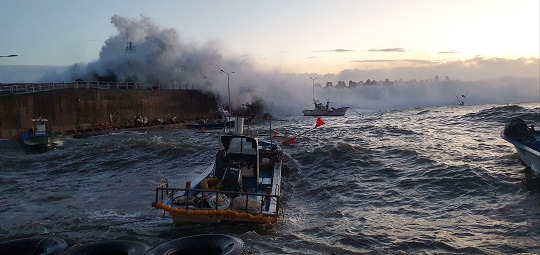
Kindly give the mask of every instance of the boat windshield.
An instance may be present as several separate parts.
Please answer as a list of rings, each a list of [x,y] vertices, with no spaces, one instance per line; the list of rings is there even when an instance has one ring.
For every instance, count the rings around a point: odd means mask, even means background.
[[[228,151],[230,153],[248,154],[255,155],[257,151],[256,150],[256,145],[255,140],[251,139],[249,140],[244,137],[235,137],[230,140]]]
[[[36,131],[39,132],[46,132],[46,130],[45,123],[43,122],[38,122],[40,123],[36,124]]]

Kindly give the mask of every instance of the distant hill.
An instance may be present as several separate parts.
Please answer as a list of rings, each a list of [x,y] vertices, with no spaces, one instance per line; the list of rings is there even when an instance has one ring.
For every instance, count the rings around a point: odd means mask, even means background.
[[[66,66],[50,66],[28,65],[0,65],[0,83],[28,83],[41,81],[48,82],[41,79],[45,76],[53,76],[53,77],[65,72],[69,68]],[[50,75],[55,73],[56,75]]]

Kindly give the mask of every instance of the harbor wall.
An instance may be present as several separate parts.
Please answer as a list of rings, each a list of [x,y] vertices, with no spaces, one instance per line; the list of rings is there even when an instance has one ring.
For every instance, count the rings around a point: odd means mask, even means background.
[[[90,89],[61,89],[32,93],[0,96],[0,138],[5,139],[17,138],[19,133],[33,127],[31,119],[40,117],[48,119],[47,129],[52,132],[71,132],[115,128],[133,127],[143,125],[135,119],[146,120],[150,123],[159,124],[158,119],[162,120],[166,123],[181,123],[203,118],[212,118],[216,115],[217,104],[215,96],[195,90],[112,90]]]

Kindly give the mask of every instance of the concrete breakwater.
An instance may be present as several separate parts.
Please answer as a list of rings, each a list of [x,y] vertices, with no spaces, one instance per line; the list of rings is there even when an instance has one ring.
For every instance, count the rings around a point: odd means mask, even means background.
[[[16,138],[20,132],[33,128],[31,119],[41,117],[49,120],[47,129],[52,132],[84,131],[116,127],[120,128],[140,126],[145,122],[157,124],[164,123],[177,123],[190,121],[202,118],[211,118],[216,116],[217,102],[213,95],[194,90],[129,90],[75,89],[69,88],[31,93],[0,96],[0,138],[5,139]]]

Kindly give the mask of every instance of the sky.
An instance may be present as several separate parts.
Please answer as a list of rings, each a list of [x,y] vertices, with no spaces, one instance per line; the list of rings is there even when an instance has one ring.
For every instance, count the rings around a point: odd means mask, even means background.
[[[228,104],[229,89],[233,107],[262,100],[269,111],[286,116],[293,116],[313,107],[313,99],[336,102],[336,106],[347,106],[358,109],[385,109],[454,104],[457,95],[467,94],[467,104],[502,104],[540,101],[540,0],[534,0],[407,0],[274,0],[270,1],[254,0],[219,1],[215,0],[182,1],[98,0],[2,0],[0,7],[0,56],[14,54],[18,57],[0,58],[0,83],[19,82],[72,82],[76,80],[134,80],[142,82],[163,84],[190,84],[216,95],[221,105]],[[322,88],[328,83],[369,80],[382,81],[388,79],[400,86],[382,86],[347,89]],[[125,51],[129,41],[136,51]]]
[[[39,0],[3,0],[0,9],[0,55],[19,54],[14,58],[0,58],[0,64],[21,65],[42,65],[65,66],[77,63],[86,63],[96,60],[105,41],[118,32],[111,24],[113,14],[137,20],[142,14],[161,26],[176,30],[182,40],[201,44],[214,43],[220,46],[222,55],[249,59],[258,69],[300,73],[336,73],[348,69],[385,69],[471,59],[475,57],[513,59],[539,57],[540,5],[538,0],[501,1],[497,0],[461,0],[443,1],[421,0],[402,1],[398,0],[343,0],[337,1],[321,0],[271,1],[249,0],[227,1],[176,1],[102,0],[84,1],[62,0],[47,1]]]

